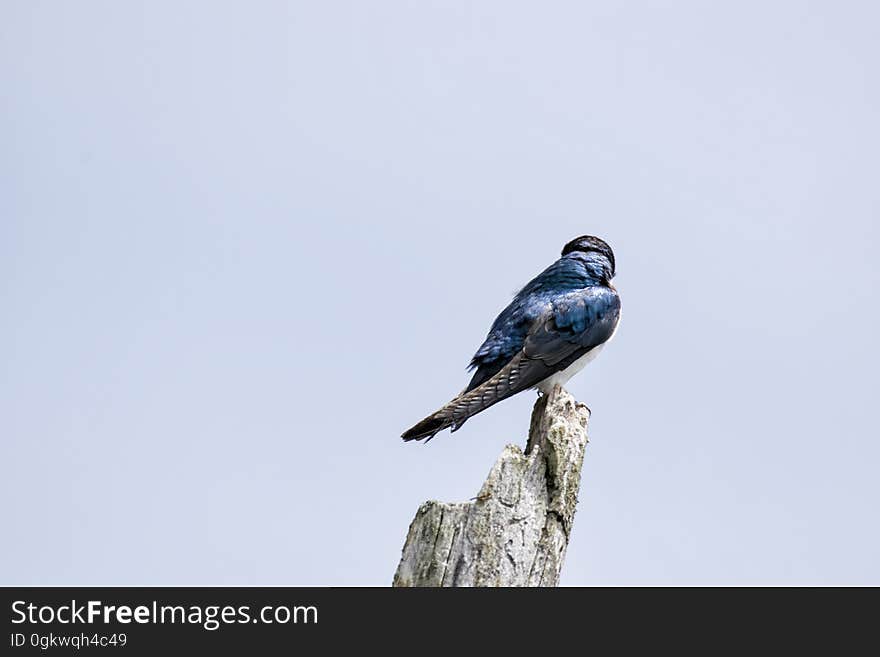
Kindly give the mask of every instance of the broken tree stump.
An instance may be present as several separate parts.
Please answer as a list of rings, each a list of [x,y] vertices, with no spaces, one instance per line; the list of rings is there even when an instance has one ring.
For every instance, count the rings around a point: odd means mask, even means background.
[[[508,445],[493,466],[475,501],[460,503],[425,502],[418,510],[410,526],[393,586],[455,587],[474,586],[557,586],[573,523],[587,438],[588,409],[558,385],[550,393],[538,399],[533,410],[525,454],[518,446]]]

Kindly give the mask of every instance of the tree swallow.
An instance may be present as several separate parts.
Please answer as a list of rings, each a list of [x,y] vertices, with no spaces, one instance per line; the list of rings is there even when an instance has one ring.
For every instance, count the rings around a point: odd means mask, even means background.
[[[548,393],[557,385],[563,385],[593,359],[616,331],[620,315],[620,298],[611,281],[615,275],[615,258],[609,245],[597,237],[581,236],[566,244],[559,259],[527,284],[495,320],[485,340],[472,359],[469,368],[476,371],[466,389],[440,409],[402,434],[403,441],[430,439],[438,432],[450,426],[452,433],[460,428],[468,418],[521,391],[532,388]]]

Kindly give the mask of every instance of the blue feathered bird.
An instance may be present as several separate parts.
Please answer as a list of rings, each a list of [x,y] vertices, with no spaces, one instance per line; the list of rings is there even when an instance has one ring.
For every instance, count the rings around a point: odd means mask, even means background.
[[[476,370],[466,389],[443,407],[402,434],[404,441],[430,439],[438,432],[449,427],[455,432],[468,418],[521,391],[535,387],[548,394],[556,384],[562,385],[596,356],[603,346],[615,333],[620,315],[620,298],[611,282],[615,274],[615,258],[609,245],[597,237],[581,236],[564,245],[561,257],[526,285],[494,321],[486,339],[472,358],[469,369]]]

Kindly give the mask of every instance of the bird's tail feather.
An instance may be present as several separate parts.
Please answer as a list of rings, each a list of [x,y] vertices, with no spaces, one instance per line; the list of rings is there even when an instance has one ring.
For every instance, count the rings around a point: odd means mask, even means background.
[[[462,426],[467,419],[533,384],[521,385],[524,381],[520,378],[520,366],[521,358],[518,354],[514,359],[492,377],[474,389],[462,393],[435,412],[402,434],[403,441],[407,441],[424,439],[429,440],[440,431],[451,426],[453,432]]]

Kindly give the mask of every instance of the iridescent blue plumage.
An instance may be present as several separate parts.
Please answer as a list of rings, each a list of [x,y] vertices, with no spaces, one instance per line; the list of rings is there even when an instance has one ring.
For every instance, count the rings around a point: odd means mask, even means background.
[[[562,257],[527,284],[495,320],[484,342],[471,360],[470,367],[475,370],[472,380],[462,393],[442,408],[403,434],[404,441],[430,437],[447,426],[455,431],[471,416],[512,395],[551,380],[565,382],[568,368],[575,369],[579,359],[588,360],[614,333],[619,319],[620,301],[611,281],[615,274],[615,261],[610,247],[597,237],[583,236],[568,243],[563,250]]]
[[[562,332],[582,333],[601,318],[619,309],[619,300],[615,290],[603,286],[603,281],[610,282],[614,272],[606,269],[607,257],[600,254],[573,251],[562,257],[527,284],[495,320],[485,341],[471,360],[470,367],[477,370],[466,390],[471,390],[498,372],[523,346],[526,337],[534,322],[550,310],[558,327]]]

